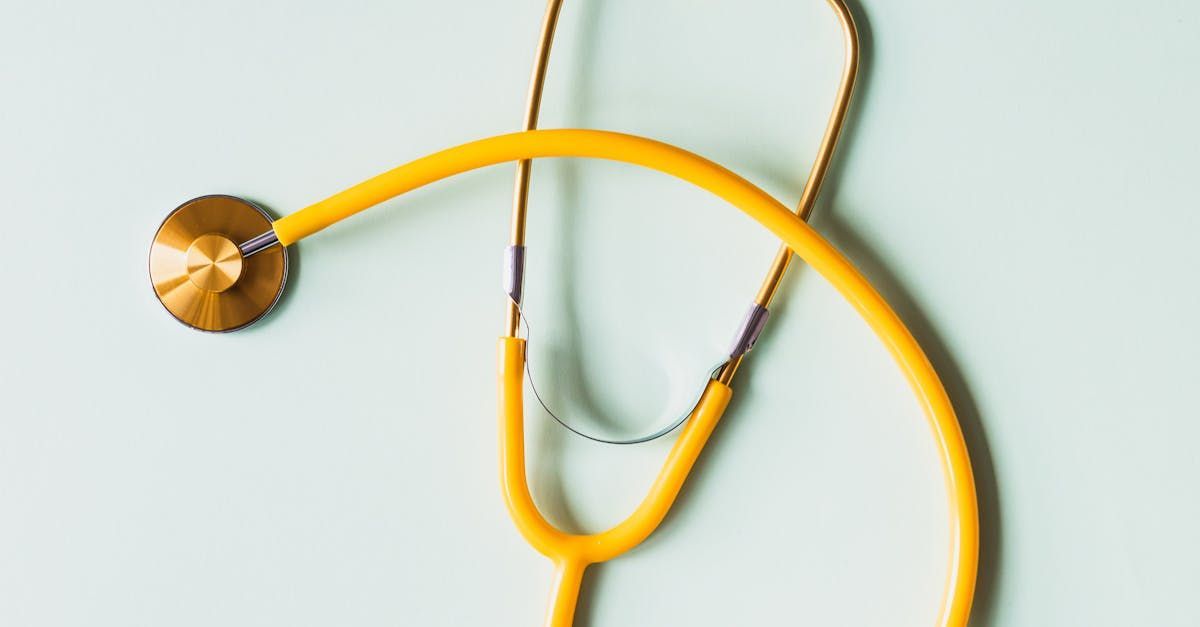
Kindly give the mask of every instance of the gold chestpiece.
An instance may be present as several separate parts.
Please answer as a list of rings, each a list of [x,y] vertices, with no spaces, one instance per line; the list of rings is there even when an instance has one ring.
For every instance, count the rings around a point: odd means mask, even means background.
[[[276,303],[286,282],[287,268],[287,250],[277,245],[245,258],[238,245],[271,230],[271,218],[256,205],[236,197],[213,195],[190,200],[171,212],[156,232],[150,251],[149,270],[155,295],[171,315],[187,326],[204,331],[221,332],[242,328],[262,318]]]
[[[224,292],[236,283],[243,270],[243,258],[237,244],[224,236],[213,234],[199,236],[188,248],[186,255],[186,268],[190,281],[202,290],[210,292]]]

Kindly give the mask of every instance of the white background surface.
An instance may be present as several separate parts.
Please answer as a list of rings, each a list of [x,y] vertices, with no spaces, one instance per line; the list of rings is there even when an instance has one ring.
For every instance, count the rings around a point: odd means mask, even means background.
[[[501,329],[500,254],[506,241],[512,167],[490,168],[392,202],[298,245],[286,299],[268,320],[245,332],[213,337],[181,328],[154,302],[144,267],[150,236],[168,210],[196,195],[219,192],[254,198],[281,215],[426,152],[518,127],[542,3],[8,2],[0,20],[0,286],[0,624],[16,626],[239,625],[531,625],[540,623],[551,568],[520,539],[505,514],[496,479],[494,341]],[[1197,625],[1197,324],[1196,170],[1200,4],[1177,2],[855,2],[864,41],[864,71],[848,133],[814,221],[891,299],[942,374],[967,431],[980,490],[985,542],[975,625]],[[900,376],[866,328],[820,277],[801,268],[791,274],[766,336],[737,383],[735,402],[669,520],[640,550],[589,572],[579,625],[931,625],[947,559],[944,496],[928,430]],[[722,203],[664,177],[614,164],[552,162],[535,168],[527,310],[535,328],[533,353],[564,410],[590,428],[628,434],[678,409],[727,342],[775,249],[770,237]],[[789,203],[796,201],[841,70],[841,34],[823,2],[567,1],[550,75],[542,126],[606,127],[675,142],[725,164]],[[553,521],[573,530],[599,530],[620,519],[641,498],[669,443],[614,450],[570,438],[529,409],[534,494]]]

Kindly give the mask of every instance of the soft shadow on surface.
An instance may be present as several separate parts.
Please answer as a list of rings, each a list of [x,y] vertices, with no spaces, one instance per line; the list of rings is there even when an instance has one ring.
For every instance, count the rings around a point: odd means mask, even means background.
[[[301,266],[300,244],[298,243],[285,248],[284,253],[287,257],[287,273],[283,289],[277,301],[269,312],[265,316],[249,326],[239,330],[238,333],[247,335],[258,332],[262,329],[276,316],[282,315],[291,305],[295,288],[299,281]],[[278,219],[281,215],[268,205],[250,196],[247,200],[257,206],[264,209],[273,220]]]
[[[969,386],[951,350],[941,338],[923,308],[866,239],[848,223],[838,219],[834,206],[865,103],[869,102],[874,41],[870,23],[858,2],[849,2],[860,36],[861,63],[854,100],[815,215],[815,226],[867,276],[900,316],[926,353],[938,373],[955,408],[970,452],[979,502],[981,535],[980,566],[972,615],[973,625],[987,625],[993,621],[995,584],[1001,561],[1000,497],[986,435],[980,415]],[[561,256],[553,260],[557,265],[558,311],[567,327],[555,365],[565,368],[580,383],[581,405],[597,416],[604,415],[582,375],[581,338],[577,324],[578,294],[572,279],[575,274],[574,251],[580,228],[578,223],[579,173],[577,167],[567,160],[560,181],[563,192]],[[754,358],[744,363],[735,384],[737,391],[721,423],[660,530],[646,540],[648,546],[675,524],[678,517],[703,515],[691,506],[691,494],[703,488],[712,467],[724,453],[729,430],[743,428],[739,415],[739,397],[754,392]],[[575,526],[559,471],[562,444],[569,435],[548,418],[542,421],[537,444],[543,452],[530,478],[550,519],[569,528]],[[583,27],[575,44],[580,52],[569,76],[576,86],[568,112],[570,124],[588,127],[594,85],[588,78],[598,54],[599,1],[581,4]],[[591,623],[594,591],[602,587],[604,564],[589,567],[577,609],[576,625],[584,627]],[[779,173],[766,163],[748,173],[777,185],[777,189],[798,189],[803,173]],[[786,282],[817,280],[801,263],[795,265]],[[789,289],[783,289],[773,308],[776,319],[787,316]],[[769,328],[761,341],[771,342]]]
[[[837,211],[819,211],[813,225],[855,264],[893,308],[921,346],[939,376],[953,405],[967,445],[976,485],[980,524],[980,556],[971,623],[975,625],[990,625],[995,619],[994,593],[1002,562],[1002,528],[999,491],[991,452],[984,423],[970,386],[954,354],[930,320],[923,306],[876,252],[874,247],[850,223],[840,219]],[[855,149],[854,136],[858,131],[865,103],[870,99],[872,63],[875,53],[875,42],[870,22],[857,0],[848,0],[860,37],[861,63],[855,98],[857,105],[849,113],[838,158],[832,163],[823,195],[826,200],[836,199],[845,177],[845,169]]]
[[[849,158],[854,150],[854,139],[870,92],[874,41],[870,23],[857,2],[847,2],[855,18],[860,37],[860,68],[854,99],[839,145],[814,215],[814,226],[856,265],[894,309],[921,346],[937,372],[953,404],[969,450],[977,492],[981,532],[980,561],[971,624],[988,625],[994,621],[994,596],[996,581],[1001,565],[1002,536],[999,492],[991,454],[981,416],[968,383],[954,355],[930,321],[923,307],[861,234],[849,223],[840,219],[834,207]],[[737,398],[754,391],[754,359],[747,359],[736,382],[737,392],[717,432],[698,461],[687,486],[663,526],[674,524],[675,517],[689,509],[690,493],[702,488],[711,463],[722,455],[723,442],[729,439],[720,437],[720,432],[739,428]],[[793,289],[783,289],[773,307],[777,320],[785,317]],[[796,265],[785,281],[789,284],[817,278],[801,264]],[[770,172],[767,166],[765,179],[784,188],[791,175]],[[771,341],[769,329],[763,335],[762,343]]]
[[[558,333],[552,346],[544,343],[545,335],[539,333],[538,320],[531,321],[530,346],[542,356],[540,363],[531,363],[540,391],[550,407],[556,409],[563,407],[563,390],[569,388],[574,406],[582,416],[560,415],[567,423],[577,423],[581,429],[617,438],[641,435],[641,430],[658,428],[654,421],[632,430],[612,415],[612,409],[603,399],[609,395],[607,387],[600,388],[587,376],[584,334],[579,325],[582,303],[591,286],[578,280],[578,240],[585,227],[579,220],[585,210],[583,202],[581,160],[565,159],[556,162],[555,178],[560,193],[554,206],[539,206],[531,199],[529,213],[552,212],[559,217],[560,232],[553,234],[558,249],[539,247],[540,254],[557,253],[529,261],[532,265],[540,263],[553,268],[550,294],[527,294],[527,301],[535,303],[538,310],[547,312],[558,321]],[[565,69],[574,87],[566,108],[567,126],[594,128],[591,111],[594,94],[593,76],[595,72],[595,62],[602,53],[597,40],[602,2],[585,2],[578,5],[582,14],[579,20],[586,25],[579,33],[573,44],[579,50],[573,66]],[[531,172],[531,187],[537,184],[539,169],[544,175],[546,162],[534,163]],[[548,74],[556,73],[552,55]],[[552,306],[542,305],[552,299]],[[563,11],[572,10],[569,3]]]
[[[589,386],[583,372],[583,337],[578,324],[583,287],[573,279],[578,275],[576,250],[581,228],[579,217],[582,213],[580,185],[581,172],[577,162],[569,160],[560,160],[557,180],[561,191],[558,209],[561,228],[558,237],[557,256],[544,260],[555,268],[553,290],[557,299],[553,314],[560,317],[558,345],[554,347],[553,366],[564,371],[564,378],[578,382],[574,390],[577,395],[575,406],[584,410],[604,427],[613,426],[613,421],[607,418],[595,390]],[[538,460],[528,472],[534,499],[548,520],[566,531],[583,532],[571,508],[567,489],[561,476],[562,454],[567,439],[575,437],[551,419],[527,394],[526,403],[526,425],[534,416],[538,421],[535,446],[539,447]],[[603,2],[589,1],[576,4],[567,3],[560,17],[560,25],[567,16],[564,12],[577,8],[581,13],[577,19],[583,25],[573,42],[556,41],[556,48],[568,42],[577,52],[573,66],[555,70],[552,53],[547,72],[550,81],[559,72],[572,82],[573,87],[566,111],[566,126],[591,127],[591,106],[595,95],[594,73],[596,61],[603,52],[599,40]],[[604,564],[597,564],[587,569],[577,603],[575,623],[576,627],[586,627],[592,623],[592,601],[603,577]],[[537,184],[539,165],[536,161],[531,171],[531,187]],[[531,199],[529,213],[554,208],[536,206]],[[557,394],[549,389],[547,401],[554,404]]]
[[[593,603],[598,601],[596,591],[603,588],[603,579],[608,576],[605,564],[596,564],[589,567],[585,573],[576,608],[576,616],[573,627],[592,627],[596,622],[594,618]],[[603,603],[602,595],[598,602]]]
[[[873,250],[870,244],[848,223],[831,217],[821,221],[821,231],[868,277],[897,313],[920,344],[939,376],[952,402],[968,448],[976,485],[980,520],[980,565],[972,614],[974,626],[990,624],[994,615],[993,594],[1000,565],[1001,530],[998,489],[990,450],[978,407],[954,355],[936,331],[922,307],[888,269],[887,265]]]
[[[582,332],[579,327],[581,290],[586,289],[573,279],[578,274],[576,250],[581,228],[578,218],[581,213],[580,170],[573,160],[561,160],[558,181],[561,190],[560,207],[538,207],[531,198],[529,212],[556,210],[560,216],[558,255],[543,262],[555,268],[553,290],[557,298],[553,308],[546,308],[560,319],[561,334],[550,358],[543,359],[541,372],[548,372],[550,366],[565,373],[564,378],[579,382],[574,391],[579,395],[576,405],[596,418],[604,415],[596,393],[587,383],[583,375]],[[538,424],[536,445],[541,453],[529,474],[535,500],[548,520],[567,531],[580,532],[578,521],[572,512],[560,471],[564,444],[568,437],[575,437],[555,422],[526,393],[526,423],[536,417]],[[562,69],[575,86],[566,111],[570,125],[587,127],[591,117],[590,108],[594,92],[593,82],[587,78],[593,75],[595,62],[600,53],[598,37],[600,15],[603,2],[588,2],[566,5],[564,12],[576,7],[583,13],[578,19],[585,24],[573,44],[578,50],[574,66]],[[552,384],[542,391],[553,408],[557,404],[559,386]],[[535,162],[531,170],[531,187],[537,185],[541,163]],[[556,75],[553,53],[547,70],[548,78]],[[589,581],[598,568],[588,568],[585,586],[591,588]],[[530,329],[531,344],[538,342],[537,328]],[[586,605],[586,596],[580,599],[580,607]],[[544,378],[543,387],[554,380]],[[566,42],[556,40],[556,48]]]

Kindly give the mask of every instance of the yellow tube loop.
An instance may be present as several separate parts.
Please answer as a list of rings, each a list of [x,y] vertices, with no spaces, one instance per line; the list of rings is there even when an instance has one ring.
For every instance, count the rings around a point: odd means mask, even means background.
[[[710,381],[690,419],[679,436],[658,476],[643,501],[628,518],[608,531],[587,535],[566,534],[556,529],[541,516],[533,502],[526,482],[523,421],[523,370],[525,341],[519,338],[505,337],[499,340],[500,369],[500,388],[501,476],[505,498],[514,521],[526,539],[535,549],[554,560],[589,564],[607,561],[624,553],[641,543],[661,522],[682,487],[683,483],[724,411],[732,395],[730,388],[715,381]]]
[[[462,172],[502,162],[549,157],[586,157],[622,161],[661,171],[704,188],[743,210],[773,233],[833,285],[846,298],[886,346],[910,384],[932,428],[945,478],[950,514],[950,560],[938,627],[965,627],[969,616],[978,565],[979,528],[974,482],[963,436],[946,392],[922,349],[884,299],[841,253],[778,201],[739,176],[693,153],[649,139],[604,131],[567,129],[522,132],[480,140],[430,155],[382,174],[274,222],[273,228],[285,246],[369,207],[416,188]],[[521,365],[524,358],[524,341],[514,337],[500,338],[499,389],[501,432],[501,470],[504,494],[516,526],[535,548],[555,561],[558,571],[548,622],[553,627],[568,627],[572,621],[582,575],[588,564],[613,558],[641,542],[661,521],[729,401],[731,389],[716,381],[710,382],[699,405],[674,446],[648,495],[628,519],[607,532],[590,535],[564,534],[543,519],[532,500],[525,477]]]
[[[499,340],[499,399],[501,480],[504,497],[514,523],[530,545],[556,563],[555,583],[546,623],[547,627],[570,627],[583,573],[587,566],[612,559],[634,548],[647,538],[663,520],[728,404],[733,392],[729,387],[714,380],[710,381],[688,422],[681,432],[649,492],[632,514],[616,526],[601,533],[582,535],[563,533],[543,518],[532,499],[526,479],[523,419],[523,372],[525,340],[513,337],[504,337]]]

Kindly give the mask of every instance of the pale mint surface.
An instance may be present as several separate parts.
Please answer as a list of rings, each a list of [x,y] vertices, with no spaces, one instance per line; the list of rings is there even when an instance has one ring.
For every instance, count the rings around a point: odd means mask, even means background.
[[[289,291],[273,316],[249,331],[215,337],[183,329],[155,303],[145,271],[148,242],[160,220],[184,199],[208,193],[242,194],[282,215],[428,151],[518,128],[542,2],[5,2],[0,10],[0,507],[0,625],[39,627],[533,625],[541,623],[551,567],[521,540],[505,514],[496,476],[495,340],[502,328],[501,259],[507,239],[512,167],[466,175],[360,216],[299,245]],[[1193,2],[870,2],[853,4],[864,34],[864,73],[850,125],[814,221],[893,301],[943,375],[968,430],[983,496],[985,552],[976,625],[1200,625],[1197,523],[1200,223],[1195,186],[1200,156],[1200,5]],[[931,625],[941,593],[947,546],[943,486],[929,431],[899,372],[849,306],[814,273],[798,266],[737,388],[736,399],[673,514],[645,547],[590,574],[579,626]],[[637,432],[674,413],[727,344],[774,253],[773,238],[715,199],[662,176],[611,163],[554,162],[534,167],[526,295],[537,359],[563,412],[597,431]],[[789,203],[795,203],[830,107],[843,53],[837,23],[822,0],[724,2],[567,0],[546,93],[543,126],[595,126],[656,137],[716,159]],[[615,450],[571,438],[530,406],[531,484],[554,522],[585,531],[615,523],[639,501],[670,443]],[[263,356],[233,380],[220,375],[249,354]]]

